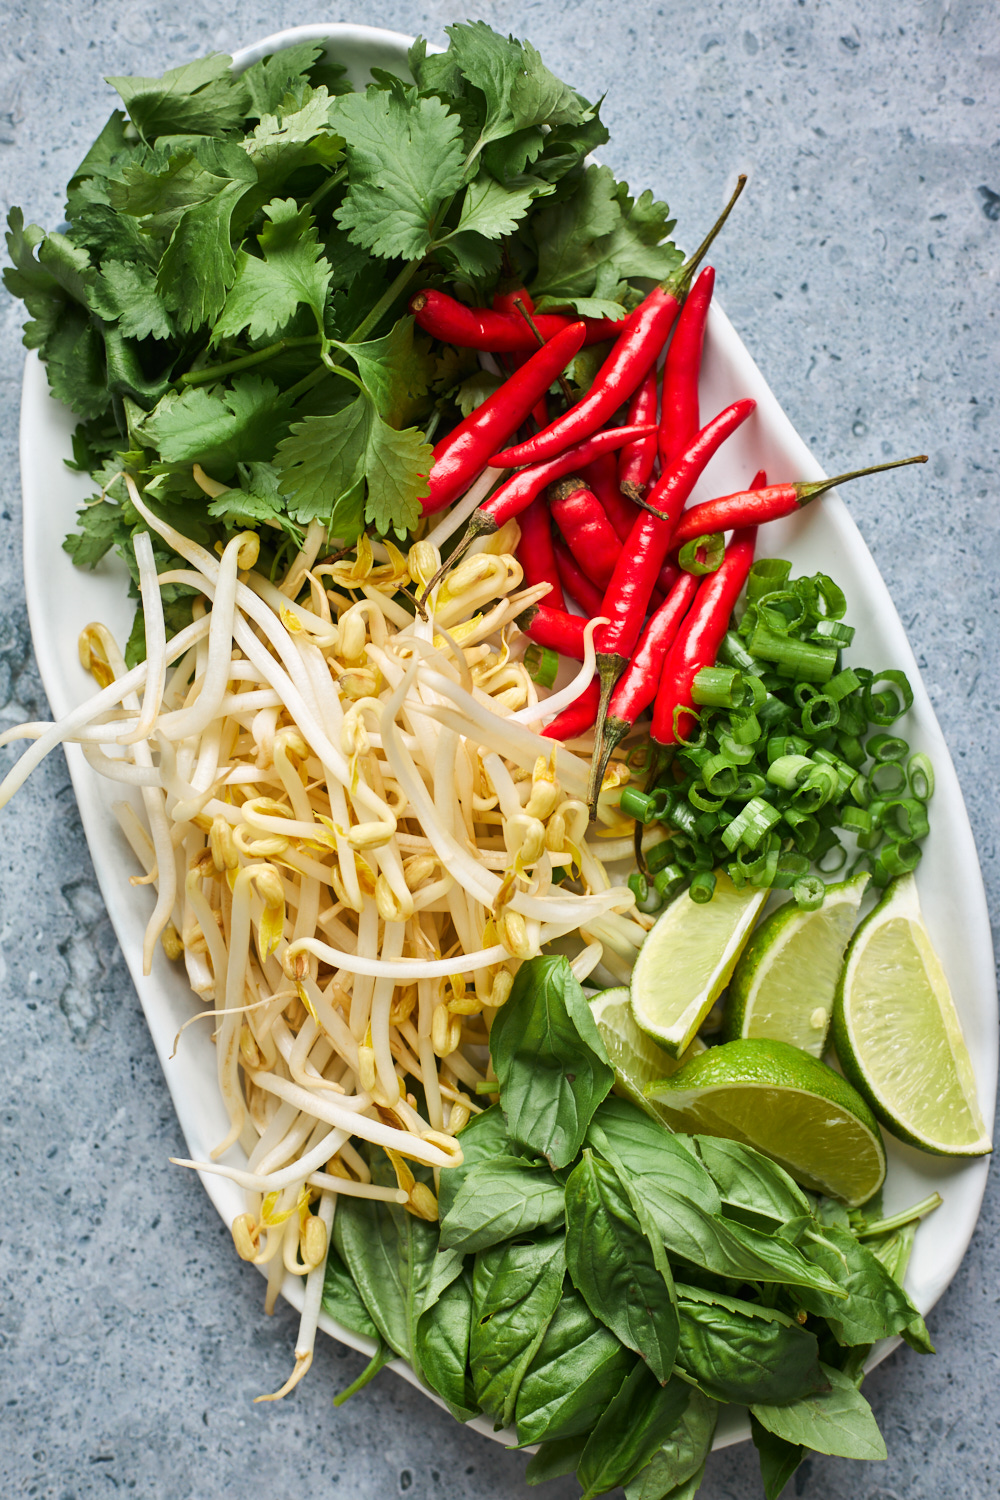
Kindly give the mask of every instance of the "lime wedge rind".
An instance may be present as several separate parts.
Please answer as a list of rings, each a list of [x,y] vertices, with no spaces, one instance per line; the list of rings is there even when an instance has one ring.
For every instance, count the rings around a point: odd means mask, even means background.
[[[593,997],[590,1002],[592,1012],[615,1075],[615,1092],[635,1103],[647,1113],[662,1122],[664,1118],[663,1111],[655,1102],[646,1097],[645,1088],[652,1082],[675,1071],[681,1065],[636,1025],[631,1009],[629,987],[623,986],[608,989]],[[704,1045],[696,1038],[684,1059],[704,1049]]]
[[[866,1202],[885,1180],[886,1157],[877,1120],[863,1097],[832,1068],[789,1044],[766,1039],[741,1039],[713,1048],[685,1063],[677,1072],[648,1086],[646,1095],[662,1106],[668,1121],[676,1129],[739,1140],[767,1154],[807,1188],[841,1199],[851,1208]]]
[[[870,876],[863,874],[829,886],[821,907],[806,912],[789,901],[764,918],[754,930],[736,963],[730,984],[726,1013],[726,1040],[761,1037],[785,1041],[821,1059],[826,1048],[835,995],[845,953]]]
[[[890,1134],[922,1150],[942,1156],[977,1157],[993,1150],[978,1103],[974,1071],[948,982],[923,922],[915,879],[909,875],[891,883],[881,901],[859,926],[849,946],[835,1002],[833,1036],[842,1069]]]

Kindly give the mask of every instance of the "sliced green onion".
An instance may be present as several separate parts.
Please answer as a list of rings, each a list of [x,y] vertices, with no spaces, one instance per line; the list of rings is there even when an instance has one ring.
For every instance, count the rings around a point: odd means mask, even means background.
[[[799,785],[793,793],[794,800],[807,811],[815,813],[835,796],[839,788],[839,778],[834,768],[821,764],[814,764],[809,774]]]
[[[777,734],[769,737],[767,744],[767,753],[769,762],[773,762],[780,758],[793,754],[808,755],[812,749],[810,742],[801,736],[786,734]]]
[[[814,767],[810,757],[800,754],[788,754],[779,757],[772,761],[766,774],[768,781],[787,790],[795,790]]]
[[[839,621],[846,611],[846,598],[843,592],[831,577],[822,573],[818,573],[810,577],[797,578],[793,586],[800,595],[816,621]]]
[[[759,797],[753,797],[722,832],[722,841],[729,850],[734,851],[741,843],[751,850],[757,848],[761,841],[774,825],[781,820],[781,813]]]
[[[873,826],[873,822],[870,812],[867,808],[846,806],[841,811],[840,817],[841,825],[845,828],[859,834],[869,834]]]
[[[865,747],[859,738],[853,734],[838,733],[836,741],[838,749],[843,760],[855,770],[859,770],[867,758]],[[843,722],[843,711],[842,709],[841,726]]]
[[[831,834],[833,841],[816,861],[817,867],[823,874],[827,875],[837,873],[846,864],[847,852],[843,845]]]
[[[732,795],[737,782],[737,772],[731,762],[722,753],[709,757],[701,769],[702,780],[707,791],[723,798]]]
[[[900,737],[882,733],[872,735],[868,740],[866,747],[868,753],[877,762],[894,762],[903,761],[909,750],[908,743]]]
[[[879,795],[885,797],[894,796],[906,789],[907,781],[905,769],[898,762],[892,761],[879,764],[874,767],[869,778],[870,784]]]
[[[749,573],[746,589],[746,596],[749,604],[753,604],[761,597],[783,588],[789,577],[792,565],[789,561],[776,558],[761,558],[754,562]]]
[[[792,888],[793,899],[802,910],[816,910],[822,905],[826,891],[826,886],[823,880],[815,876],[805,876],[795,882]]]
[[[928,801],[933,796],[935,783],[933,766],[929,757],[924,752],[916,752],[910,759],[907,765],[908,788],[913,796],[923,801]]]
[[[533,681],[546,688],[551,688],[554,684],[558,673],[560,662],[559,654],[551,648],[532,642],[526,651],[524,657],[524,665]]]
[[[798,628],[806,617],[806,607],[800,596],[793,590],[785,590],[771,593],[761,598],[757,603],[759,621],[766,624],[771,630],[783,636]]]
[[[929,822],[925,803],[919,799],[910,797],[893,800],[887,803],[881,819],[881,827],[896,841],[920,840],[926,837],[929,832]]]
[[[663,900],[669,900],[683,885],[687,879],[686,870],[677,863],[670,863],[654,874],[653,884],[656,891]]]
[[[739,777],[735,791],[733,795],[740,798],[747,798],[769,794],[771,790],[764,777],[754,772],[744,771]]]
[[[648,871],[654,875],[669,864],[673,860],[674,851],[673,846],[676,840],[666,838],[645,852],[645,859]]]
[[[838,704],[852,692],[856,691],[860,685],[859,680],[851,668],[846,668],[833,676],[824,686],[824,691],[827,696],[834,699]]]
[[[689,894],[692,900],[699,904],[704,904],[710,902],[714,895],[716,887],[716,877],[714,871],[700,871],[693,876],[689,890]]]
[[[828,643],[833,644],[840,648],[845,648],[851,645],[856,632],[854,628],[832,620],[820,619],[815,624],[810,634],[810,638],[819,643]]]
[[[749,643],[752,654],[766,660],[775,662],[786,668],[795,679],[824,683],[830,678],[836,666],[837,654],[836,648],[817,645],[781,634],[769,628],[764,619],[759,619]]]
[[[646,876],[641,872],[635,871],[628,877],[628,886],[635,896],[638,909],[644,913],[651,915],[660,909],[662,905],[662,898],[659,892],[647,880]]]
[[[801,878],[808,873],[810,861],[805,855],[792,851],[788,851],[780,855],[772,884],[774,889],[789,889]]]
[[[803,732],[810,734],[824,734],[838,725],[840,717],[839,705],[832,697],[822,694],[815,697],[805,705],[802,712],[801,721]]]
[[[718,651],[717,660],[725,664],[736,668],[745,673],[752,673],[757,669],[753,659],[746,650],[738,634],[730,629],[725,635]]]
[[[725,553],[725,541],[723,533],[714,533],[697,537],[684,544],[679,550],[677,559],[679,567],[684,571],[695,576],[703,576],[717,571],[723,560]]]
[[[880,727],[888,727],[912,706],[913,693],[905,674],[897,670],[886,670],[872,674],[872,678],[863,688],[864,707],[870,721]],[[882,684],[890,684],[887,689],[882,689]],[[893,690],[898,688],[899,696]]]
[[[626,786],[622,791],[619,804],[622,811],[625,815],[636,819],[645,825],[654,821],[652,810],[652,797],[637,788]]]
[[[746,698],[746,689],[741,673],[732,666],[701,668],[694,679],[691,690],[693,701],[697,704],[711,707],[730,708],[742,706]]]
[[[744,712],[737,711],[731,716],[730,725],[730,736],[733,744],[749,748],[757,745],[761,737],[761,725],[757,716],[752,710]]]
[[[915,869],[920,860],[922,851],[916,842],[901,842],[887,844],[876,859],[873,871],[873,884],[883,888],[890,880],[911,872]]]
[[[687,748],[695,748],[705,745],[708,737],[707,730],[701,723],[701,716],[695,708],[678,705],[674,708],[673,716],[672,729],[676,743]],[[680,721],[686,715],[692,717],[698,728],[698,739],[688,739],[682,732],[680,728]]]
[[[797,848],[806,854],[811,854],[821,831],[817,818],[794,807],[788,807],[783,810],[782,817],[787,826],[792,830]]]
[[[739,766],[749,765],[754,760],[754,750],[752,745],[746,745],[739,742],[730,734],[721,729],[718,736],[719,752],[730,765]]]

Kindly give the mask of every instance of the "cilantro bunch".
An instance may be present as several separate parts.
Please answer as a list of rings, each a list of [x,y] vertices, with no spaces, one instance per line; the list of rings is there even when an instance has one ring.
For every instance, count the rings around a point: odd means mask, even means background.
[[[609,138],[596,107],[546,69],[535,49],[477,23],[448,27],[448,51],[431,55],[421,39],[409,51],[410,80],[377,69],[361,93],[317,43],[303,43],[260,60],[237,77],[227,56],[213,55],[152,78],[110,78],[122,100],[69,182],[64,228],[47,234],[13,209],[9,215],[7,287],[26,304],[25,344],[40,351],[53,393],[79,416],[73,459],[99,486],[64,545],[78,564],[93,568],[114,547],[134,569],[131,536],[142,525],[119,476],[126,467],[170,524],[207,546],[247,526],[261,531],[265,561],[275,571],[312,522],[349,544],[364,530],[402,537],[418,523],[435,439],[490,392],[474,354],[434,342],[415,329],[405,303],[417,284],[441,286],[473,305],[487,304],[497,289],[526,285],[538,307],[616,317],[679,263],[665,204],[640,196],[584,157]],[[191,615],[186,589],[163,591],[168,627],[176,631]],[[570,372],[579,389],[596,366],[590,349]],[[142,626],[137,619],[127,655],[142,657]]]

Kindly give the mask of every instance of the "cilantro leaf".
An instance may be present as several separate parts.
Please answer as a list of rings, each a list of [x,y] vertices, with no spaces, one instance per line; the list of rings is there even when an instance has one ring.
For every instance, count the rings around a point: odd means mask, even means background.
[[[121,507],[99,498],[90,503],[78,512],[77,523],[79,530],[68,535],[62,545],[76,565],[93,570],[110,549],[119,541],[123,528]]]
[[[440,214],[463,183],[463,154],[460,121],[436,98],[420,98],[415,90],[401,87],[392,93],[374,89],[338,99],[334,122],[347,144],[349,188],[335,216],[353,241],[383,258],[417,259],[424,255],[432,243]]]
[[[539,251],[538,272],[530,290],[540,308],[570,305],[582,312],[587,299],[598,297],[603,305],[618,303],[621,284],[637,279],[664,280],[683,259],[672,242],[658,243],[673,227],[665,204],[655,202],[648,191],[633,201],[628,195],[627,185],[617,183],[607,167],[590,166],[574,196],[543,207],[532,225]],[[593,314],[597,303],[588,303],[586,311]]]
[[[23,211],[15,206],[9,213],[6,241],[13,268],[8,267],[3,269],[3,282],[10,293],[24,302],[31,319],[24,326],[23,340],[27,348],[43,348],[54,330],[66,303],[65,295],[52,274],[37,259],[34,252],[45,239],[45,232],[37,225],[24,226]]]
[[[269,190],[279,185],[293,172],[305,166],[324,166],[330,169],[343,154],[343,140],[335,134],[331,122],[333,102],[325,87],[305,90],[300,106],[292,109],[280,108],[264,114],[254,132],[245,140],[245,149],[255,167],[260,186]]]
[[[117,319],[120,332],[126,337],[140,339],[150,336],[159,340],[171,339],[174,334],[173,322],[156,289],[156,273],[145,264],[108,260],[101,265],[98,297],[101,315],[106,318]]]
[[[473,155],[492,141],[544,123],[554,125],[579,122],[586,112],[578,96],[546,68],[533,47],[499,35],[483,21],[445,27],[451,43],[449,50],[456,58],[464,75],[485,97],[486,113]]]
[[[420,517],[420,499],[430,491],[427,481],[433,451],[414,427],[398,432],[382,420],[371,398],[363,392],[350,405],[333,415],[309,417],[293,427],[291,435],[279,444],[275,462],[281,474],[280,487],[288,499],[289,512],[302,523],[330,517],[329,534],[353,542],[366,518],[382,536],[394,528],[401,537]],[[363,480],[368,488],[362,513],[360,490]]]
[[[252,373],[235,377],[230,387],[195,388],[181,393],[169,392],[137,426],[139,440],[157,448],[166,464],[190,464],[196,461],[217,477],[231,476],[238,461],[270,460],[277,439],[287,431],[289,408],[275,383]]]
[[[159,135],[177,133],[220,134],[242,124],[250,100],[246,85],[231,72],[231,57],[221,54],[214,54],[165,72],[160,78],[132,77],[110,77],[106,79],[120,95],[132,122],[145,140],[153,140]]]
[[[278,485],[278,472],[271,463],[256,462],[249,464],[237,464],[239,485],[225,491],[209,503],[208,515],[234,527],[253,527],[262,522],[276,522],[297,540],[302,534],[284,512],[284,499]]]
[[[227,181],[213,197],[188,209],[177,224],[161,260],[157,278],[157,291],[176,318],[178,331],[186,333],[212,321],[220,312],[236,274],[236,260],[231,237],[231,220],[236,206],[246,189],[245,182]]]
[[[121,182],[112,183],[110,193],[111,205],[121,213],[144,219],[142,230],[148,235],[170,235],[188,209],[212,203],[218,193],[235,181],[247,187],[256,182],[256,173],[243,148],[233,143],[205,139],[194,146],[175,149],[157,148],[123,167]]]
[[[85,311],[77,305],[68,302],[46,339],[43,351],[50,388],[57,399],[61,400],[82,418],[91,419],[100,416],[110,404],[104,341]]]
[[[322,43],[307,41],[273,53],[257,61],[244,71],[241,77],[248,99],[246,113],[261,120],[266,115],[276,113],[290,87],[297,81],[307,79],[310,67],[323,55]]]
[[[155,267],[159,258],[159,251],[150,235],[143,233],[138,220],[134,217],[116,212],[108,203],[84,203],[70,225],[67,235],[75,244],[86,249],[96,264],[109,259],[131,263],[142,263]]]
[[[408,425],[407,419],[412,416],[415,404],[429,389],[434,369],[434,363],[429,353],[429,340],[416,338],[414,318],[406,316],[396,321],[388,334],[379,339],[357,344],[337,344],[356,363],[358,371],[380,414],[389,425],[398,428]]]
[[[467,188],[455,236],[473,232],[491,240],[501,238],[512,233],[520,221],[528,212],[535,197],[548,195],[554,190],[551,185],[540,183],[509,189],[484,173]]]
[[[210,339],[212,344],[241,333],[245,327],[254,342],[269,338],[280,327],[288,322],[302,303],[313,311],[318,331],[323,332],[326,297],[332,273],[330,263],[321,255],[315,227],[307,205],[300,210],[294,198],[274,200],[263,209],[268,222],[258,237],[263,260],[242,250],[237,254],[235,278]]]

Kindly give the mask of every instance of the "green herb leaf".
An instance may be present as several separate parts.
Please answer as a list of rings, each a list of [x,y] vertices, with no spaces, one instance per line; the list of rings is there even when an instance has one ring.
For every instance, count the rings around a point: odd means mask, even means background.
[[[146,264],[136,261],[106,260],[101,265],[99,291],[101,316],[118,320],[119,332],[126,337],[136,339],[152,337],[158,340],[171,339],[175,333],[173,320],[156,287],[156,272]]]
[[[428,390],[435,365],[429,353],[429,342],[424,338],[417,339],[414,319],[408,315],[397,320],[388,334],[381,338],[356,344],[334,343],[336,347],[355,361],[360,377],[373,398],[381,416],[391,426],[398,429],[409,425],[419,400]]]
[[[269,193],[284,183],[292,173],[305,167],[320,166],[331,169],[343,155],[343,138],[337,135],[331,122],[334,104],[325,87],[304,90],[301,99],[288,98],[263,114],[252,135],[246,138],[245,149],[256,170],[260,191]]]
[[[348,406],[331,416],[309,417],[294,426],[291,435],[278,445],[275,462],[281,474],[281,489],[288,497],[290,512],[304,524],[315,518],[328,519],[330,535],[353,543],[360,529],[361,484],[368,485],[363,514],[385,536],[394,528],[400,537],[417,523],[420,513],[419,500],[430,492],[427,482],[433,451],[415,428],[397,432],[381,418],[371,398],[364,391]]]
[[[490,1038],[490,1049],[510,1138],[522,1151],[545,1155],[554,1168],[566,1166],[576,1157],[593,1114],[615,1079],[583,991],[564,957],[530,959],[519,968],[510,997],[495,1018]]]
[[[376,1349],[368,1364],[358,1377],[345,1389],[333,1397],[334,1408],[339,1408],[371,1382],[380,1371],[393,1357],[393,1351],[383,1339],[379,1336]]]
[[[632,1201],[612,1167],[585,1151],[581,1163],[572,1171],[566,1186],[566,1255],[568,1272],[592,1311],[629,1348],[640,1354],[662,1385],[669,1379],[678,1343],[679,1327],[670,1269],[661,1243],[652,1229],[648,1235],[640,1219],[641,1198]]]
[[[325,1272],[322,1302],[323,1309],[334,1319],[352,1332],[375,1340],[379,1340],[379,1332],[371,1318],[355,1283],[335,1246],[330,1244]]]
[[[479,1413],[467,1368],[473,1308],[471,1274],[467,1269],[445,1288],[438,1299],[418,1320],[416,1331],[416,1352],[423,1379],[446,1403],[453,1416],[460,1422],[466,1422]]]
[[[561,1296],[565,1269],[564,1238],[561,1233],[526,1242],[503,1244],[478,1253],[473,1272],[473,1321],[470,1339],[470,1360],[476,1397],[482,1408],[494,1415],[498,1427],[508,1426],[512,1420],[521,1382],[542,1340]]]
[[[620,1387],[634,1363],[634,1357],[590,1311],[581,1295],[567,1285],[529,1368],[522,1381],[517,1400],[516,1417],[519,1442],[524,1446],[542,1440],[548,1443],[580,1437],[589,1432]]]
[[[427,253],[439,224],[439,214],[462,184],[463,162],[460,121],[437,98],[419,98],[416,90],[400,88],[391,92],[374,89],[338,99],[333,123],[347,143],[349,189],[336,215],[337,221],[349,231],[350,238],[382,258],[418,259]]]
[[[266,115],[276,113],[293,86],[308,81],[309,71],[323,54],[323,44],[313,41],[306,41],[277,51],[254,63],[240,75],[247,97],[247,115],[261,119]]]
[[[221,480],[233,475],[237,462],[266,461],[272,456],[277,439],[288,430],[289,411],[286,400],[272,381],[255,374],[236,375],[230,386],[199,387],[179,393],[169,392],[139,425],[138,434],[142,440],[158,449],[165,463],[180,464],[198,463]]]
[[[696,1153],[693,1138],[675,1133],[630,1101],[610,1095],[598,1107],[587,1133],[587,1143],[613,1165],[623,1167],[637,1177],[655,1179],[660,1195],[679,1195],[712,1214],[721,1213],[721,1199],[711,1177]]]
[[[723,1201],[728,1208],[741,1209],[765,1219],[781,1222],[812,1213],[812,1204],[802,1189],[781,1167],[749,1146],[722,1138],[699,1136],[695,1138],[698,1153],[717,1186]]]
[[[662,1387],[640,1360],[601,1417],[590,1437],[578,1466],[577,1477],[583,1491],[583,1500],[589,1500],[619,1485],[628,1484],[647,1464],[663,1440],[663,1433],[673,1428],[687,1405],[690,1388],[676,1376]]]
[[[813,1334],[772,1310],[716,1294],[697,1294],[692,1288],[677,1286],[680,1315],[680,1339],[676,1363],[708,1397],[725,1402],[789,1402],[825,1387],[827,1382],[819,1363],[817,1340]]]
[[[544,1483],[554,1478],[574,1472],[586,1445],[587,1434],[543,1442],[530,1460],[525,1471],[526,1482],[532,1486]]]
[[[826,1226],[809,1236],[803,1247],[808,1258],[825,1270],[837,1286],[849,1294],[845,1303],[814,1289],[800,1288],[795,1297],[806,1309],[824,1318],[838,1342],[846,1345],[871,1344],[881,1338],[904,1332],[919,1314],[907,1294],[867,1246],[857,1241],[851,1233],[835,1226]]]
[[[123,522],[120,506],[98,499],[77,512],[78,531],[68,535],[62,545],[77,566],[94,569],[100,561],[128,530]]]
[[[455,57],[464,75],[484,95],[486,111],[475,152],[489,142],[544,122],[552,124],[578,123],[587,112],[577,95],[548,70],[533,47],[496,33],[483,21],[445,27],[450,40],[449,52]]]
[[[765,1429],[751,1411],[750,1418],[751,1436],[758,1455],[766,1500],[777,1500],[788,1481],[801,1462],[805,1452],[800,1444],[789,1443]]]
[[[133,123],[144,139],[150,141],[163,134],[221,134],[241,124],[249,102],[246,87],[231,71],[231,58],[222,54],[214,54],[168,71],[159,78],[129,77],[110,77],[106,80],[119,94]]]
[[[823,1365],[822,1372],[829,1389],[804,1396],[788,1405],[764,1404],[755,1399],[750,1412],[766,1429],[790,1444],[800,1444],[817,1452],[855,1459],[874,1460],[887,1458],[886,1448],[869,1404],[850,1379],[834,1368]]]
[[[441,1246],[459,1248],[466,1255],[544,1226],[553,1227],[563,1219],[564,1189],[547,1168],[519,1158],[501,1156],[479,1164],[467,1172],[446,1216],[441,1219]]]
[[[678,1488],[703,1472],[705,1461],[710,1452],[718,1415],[718,1405],[696,1389],[691,1389],[687,1406],[673,1429],[649,1462],[626,1486],[626,1500],[672,1500]]]
[[[329,262],[322,256],[313,220],[307,206],[299,209],[294,198],[269,202],[262,211],[268,221],[258,238],[264,259],[240,251],[236,259],[235,277],[209,341],[214,345],[228,337],[236,337],[246,328],[253,342],[264,342],[292,318],[301,304],[312,310],[319,333],[323,332],[325,303],[332,272]]]
[[[502,1111],[499,1105],[492,1105],[481,1113],[472,1117],[459,1135],[463,1159],[458,1165],[441,1169],[438,1194],[441,1223],[448,1217],[467,1176],[475,1166],[501,1156],[509,1156],[511,1152]]]

